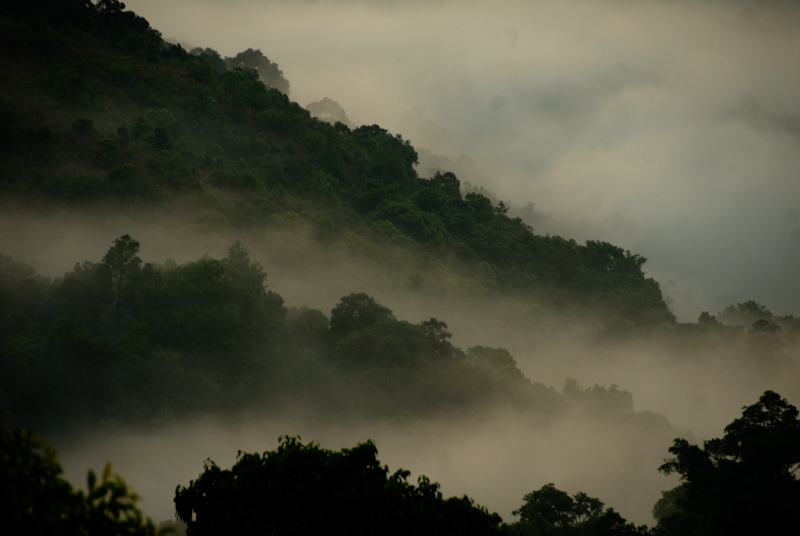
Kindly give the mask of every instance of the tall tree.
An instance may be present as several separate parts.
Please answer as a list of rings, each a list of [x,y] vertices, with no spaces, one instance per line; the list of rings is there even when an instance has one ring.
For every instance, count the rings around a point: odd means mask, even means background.
[[[131,276],[139,272],[143,262],[137,255],[140,245],[138,241],[134,240],[127,234],[113,241],[113,245],[106,254],[99,265],[100,273],[105,275],[111,286],[112,302],[112,312],[119,325],[120,313],[120,307],[127,282]]]
[[[308,104],[306,108],[312,116],[316,118],[331,124],[341,123],[351,129],[355,128],[355,124],[347,118],[346,111],[335,101],[325,96],[323,99]]]
[[[341,298],[340,302],[332,309],[330,320],[330,333],[336,338],[340,338],[349,333],[371,327],[380,320],[387,319],[394,319],[391,310],[375,301],[375,299],[365,293],[353,293]]]

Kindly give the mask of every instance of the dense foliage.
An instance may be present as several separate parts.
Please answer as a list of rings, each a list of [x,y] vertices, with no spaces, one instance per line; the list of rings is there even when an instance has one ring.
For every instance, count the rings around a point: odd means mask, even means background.
[[[362,292],[344,296],[329,315],[309,308],[286,309],[280,296],[265,287],[266,274],[237,241],[220,260],[207,257],[180,265],[171,260],[161,265],[145,263],[138,256],[139,243],[127,234],[115,240],[100,262],[84,261],[55,282],[37,276],[28,266],[0,255],[0,335],[3,351],[0,361],[0,385],[7,404],[22,422],[51,433],[66,430],[77,423],[120,422],[159,425],[196,412],[275,408],[287,402],[342,416],[353,414],[388,417],[400,412],[417,416],[442,410],[478,408],[499,400],[541,412],[550,412],[561,403],[557,392],[526,379],[507,350],[477,346],[464,351],[452,345],[446,323],[434,318],[415,324],[397,319],[390,310]],[[617,411],[629,412],[632,408],[623,404]]]
[[[659,468],[663,473],[678,473],[684,482],[678,488],[666,493],[653,512],[659,519],[656,533],[667,535],[764,534],[790,534],[800,525],[800,483],[797,472],[800,467],[800,422],[797,409],[775,392],[766,391],[756,403],[743,409],[742,416],[727,426],[723,437],[705,441],[701,448],[679,437],[668,451],[674,456]]]
[[[152,521],[144,517],[137,506],[138,496],[130,490],[122,478],[112,473],[111,465],[106,464],[99,481],[94,471],[90,470],[87,476],[87,491],[75,490],[61,475],[62,469],[55,457],[55,451],[42,440],[25,430],[0,425],[0,501],[3,505],[4,534],[12,536],[34,535],[93,536],[154,536],[159,533]]]
[[[207,462],[203,473],[186,488],[178,486],[175,498],[177,516],[188,525],[189,534],[200,536],[220,534],[324,534],[339,535],[363,534],[400,535],[488,535],[501,533],[501,517],[475,505],[469,497],[443,499],[438,485],[421,475],[416,486],[407,482],[409,472],[401,469],[390,474],[388,467],[379,465],[376,446],[370,441],[338,452],[322,449],[316,443],[303,444],[298,438],[284,437],[277,450],[261,454],[240,452],[236,464],[230,469],[223,470],[211,461]]]
[[[407,482],[410,471],[400,469],[392,473],[378,461],[376,445],[370,441],[336,452],[289,436],[280,438],[278,449],[261,454],[240,452],[232,469],[222,469],[208,459],[203,472],[186,487],[178,485],[175,492],[176,513],[190,535],[267,533],[280,534],[476,534],[631,536],[646,535],[790,534],[797,525],[800,488],[796,473],[800,463],[800,422],[797,409],[776,393],[767,390],[754,405],[743,408],[742,417],[727,425],[723,438],[708,440],[701,449],[679,438],[669,450],[673,456],[659,470],[679,473],[684,483],[666,492],[653,509],[659,524],[652,528],[634,526],[598,499],[579,492],[572,496],[549,483],[525,495],[521,507],[514,512],[521,520],[509,525],[466,496],[444,499],[437,484],[420,475],[416,486]],[[136,507],[138,498],[107,464],[100,481],[92,470],[87,475],[87,492],[75,491],[63,477],[53,449],[28,431],[6,426],[0,428],[0,498],[7,507],[5,520],[8,534],[77,534],[154,535],[175,525],[158,529]]]
[[[418,153],[408,142],[376,125],[354,128],[318,120],[287,97],[289,85],[278,67],[259,51],[250,49],[225,60],[211,49],[194,48],[191,53],[167,42],[144,20],[115,0],[98,2],[37,0],[30,2],[7,2],[0,11],[0,66],[5,74],[0,79],[0,190],[5,208],[21,206],[114,204],[120,207],[160,206],[182,211],[206,231],[227,227],[260,228],[305,225],[313,229],[318,241],[370,255],[387,248],[402,248],[418,258],[431,258],[452,264],[466,278],[505,292],[525,293],[530,299],[555,310],[573,307],[603,312],[610,327],[650,326],[674,321],[656,283],[641,271],[646,259],[607,243],[589,241],[584,245],[556,236],[539,236],[518,218],[508,218],[506,206],[475,192],[462,195],[459,181],[451,172],[421,179],[414,168]]]
[[[520,516],[520,521],[512,526],[517,534],[535,536],[577,536],[581,535],[604,536],[634,536],[648,534],[647,527],[638,527],[628,522],[611,508],[604,508],[603,502],[582,492],[578,492],[572,497],[567,493],[556,488],[551,482],[538,490],[525,495],[523,506],[512,513]]]

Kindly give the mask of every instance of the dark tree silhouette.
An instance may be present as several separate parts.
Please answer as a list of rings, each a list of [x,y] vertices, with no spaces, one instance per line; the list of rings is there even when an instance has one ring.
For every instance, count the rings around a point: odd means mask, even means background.
[[[500,534],[501,518],[477,506],[468,497],[443,499],[437,484],[421,476],[416,486],[406,482],[409,471],[399,470],[391,474],[377,459],[377,449],[371,441],[337,452],[320,448],[316,443],[302,444],[298,438],[284,437],[276,450],[262,454],[239,453],[237,463],[230,470],[223,470],[211,461],[206,462],[205,471],[186,488],[179,486],[176,490],[175,503],[178,517],[188,524],[188,534],[196,536],[223,534],[318,534],[341,535],[360,534],[403,535],[475,535]]]
[[[122,478],[112,473],[110,464],[106,465],[99,481],[96,474],[90,470],[87,476],[87,492],[73,490],[71,484],[62,477],[62,468],[56,458],[54,449],[26,429],[0,427],[0,502],[3,513],[3,533],[12,536],[33,535],[154,536],[159,533],[150,519],[144,517],[136,505],[139,497],[130,490]]]
[[[137,255],[140,245],[138,241],[134,240],[128,235],[124,235],[114,241],[113,245],[105,255],[99,266],[100,271],[109,279],[111,285],[112,299],[112,308],[115,319],[119,321],[121,304],[126,284],[131,276],[141,269],[142,261]]]
[[[340,302],[332,309],[330,320],[330,331],[333,336],[340,337],[351,332],[365,329],[370,327],[380,320],[385,319],[393,319],[392,311],[386,307],[376,302],[375,299],[365,293],[354,293],[341,298]]]
[[[525,495],[523,506],[512,513],[520,516],[520,521],[512,526],[518,534],[544,536],[570,536],[574,535],[611,536],[634,536],[647,533],[646,527],[637,527],[625,520],[611,508],[604,509],[603,502],[580,491],[572,497],[567,493],[556,488],[551,482],[538,490]]]
[[[744,408],[742,416],[727,426],[723,437],[705,441],[702,448],[678,437],[668,451],[674,456],[658,469],[666,474],[676,473],[681,476],[683,490],[676,500],[677,511],[661,519],[657,528],[660,534],[788,534],[800,525],[800,483],[797,478],[800,465],[800,423],[797,409],[775,392],[766,391],[757,403]]]

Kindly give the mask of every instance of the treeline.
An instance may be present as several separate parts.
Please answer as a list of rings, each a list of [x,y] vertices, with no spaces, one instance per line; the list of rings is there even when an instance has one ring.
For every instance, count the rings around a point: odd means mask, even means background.
[[[101,260],[79,262],[61,278],[50,280],[39,276],[28,266],[0,253],[0,388],[4,403],[24,422],[48,433],[64,432],[79,424],[128,424],[160,426],[193,414],[234,411],[270,411],[287,405],[344,419],[349,416],[415,418],[446,410],[479,411],[498,403],[550,416],[575,407],[600,414],[634,416],[632,395],[615,387],[583,388],[569,378],[561,393],[525,377],[507,349],[476,346],[463,350],[453,345],[446,322],[434,318],[415,324],[396,318],[390,309],[363,292],[344,296],[329,313],[305,307],[285,307],[282,297],[267,288],[265,271],[237,241],[221,260],[205,257],[180,265],[169,259],[162,264],[144,263],[138,255],[139,243],[128,235],[116,239]],[[797,363],[787,351],[797,333],[792,317],[758,318],[750,329],[724,324],[710,317],[695,324],[683,324],[661,335],[675,355],[703,355],[702,348],[735,345],[748,368],[790,374],[797,370]],[[750,302],[729,307],[719,316],[729,322],[733,313],[768,315],[766,308]]]
[[[21,422],[49,433],[63,432],[81,424],[123,423],[158,426],[192,414],[213,412],[270,411],[287,404],[346,420],[348,416],[415,418],[446,410],[472,412],[502,404],[550,416],[572,407],[589,408],[599,413],[635,416],[631,394],[613,387],[584,389],[569,379],[562,394],[526,378],[506,349],[476,346],[463,350],[451,344],[446,322],[434,318],[415,324],[396,318],[391,310],[363,292],[346,295],[328,314],[307,307],[287,308],[280,296],[265,286],[266,274],[237,241],[222,260],[205,257],[181,265],[169,260],[160,265],[144,263],[138,255],[139,242],[126,235],[116,239],[100,262],[84,261],[56,281],[41,278],[27,265],[0,254],[0,387],[4,401]]]
[[[644,421],[653,416],[634,414],[632,394],[615,386],[584,388],[568,378],[561,393],[525,377],[507,349],[480,346],[463,349],[453,346],[446,322],[433,318],[415,324],[395,317],[391,310],[363,292],[344,296],[329,313],[305,307],[286,307],[281,296],[266,287],[266,273],[237,241],[222,260],[205,257],[181,265],[169,260],[161,264],[144,263],[138,255],[139,242],[126,235],[116,239],[102,259],[78,263],[62,277],[51,281],[38,275],[28,266],[0,253],[0,396],[21,422],[51,434],[65,432],[80,424],[129,424],[159,427],[193,414],[222,412],[268,412],[289,405],[342,420],[351,417],[416,419],[445,411],[477,412],[501,403],[548,417],[576,408],[599,415],[620,415]],[[786,343],[775,334],[726,326],[695,324],[693,334],[674,339],[677,353],[721,336],[748,347],[749,359],[757,355],[756,367],[777,363],[785,374],[797,370],[793,360],[780,352]]]
[[[677,359],[696,358],[710,358],[714,355],[725,355],[728,362],[753,373],[771,375],[773,379],[783,377],[792,377],[800,371],[800,361],[797,354],[800,341],[800,319],[792,315],[774,315],[764,306],[752,300],[727,306],[715,315],[705,311],[699,315],[697,322],[689,323],[678,323],[668,329],[659,331],[652,339]]]
[[[550,483],[523,496],[516,523],[507,523],[467,496],[444,498],[438,484],[421,475],[415,485],[408,482],[409,471],[400,469],[392,473],[378,461],[376,445],[370,441],[335,452],[293,437],[281,437],[278,449],[261,454],[240,452],[232,469],[222,469],[208,459],[202,473],[186,487],[178,485],[174,496],[178,523],[164,523],[159,529],[141,514],[136,504],[138,498],[107,464],[100,481],[92,470],[87,475],[87,491],[75,490],[62,476],[54,451],[30,433],[16,428],[0,427],[0,500],[7,508],[4,524],[7,534],[122,535],[152,536],[176,528],[189,535],[238,534],[369,534],[589,536],[666,536],[744,534],[790,534],[800,522],[800,483],[796,474],[800,463],[800,422],[797,409],[776,393],[767,391],[726,428],[724,436],[696,445],[677,437],[659,471],[681,475],[681,485],[664,493],[654,507],[655,527],[635,526],[599,499],[580,492],[571,496]]]
[[[474,191],[463,196],[459,181],[451,172],[421,179],[414,168],[418,154],[408,141],[375,125],[355,128],[319,121],[287,97],[279,68],[252,48],[232,58],[223,59],[214,50],[197,48],[189,52],[165,41],[147,22],[114,0],[97,2],[39,0],[3,3],[0,57],[4,74],[0,79],[0,187],[4,209],[107,205],[130,211],[153,206],[178,214],[207,232],[224,228],[255,229],[302,226],[311,229],[318,242],[376,258],[387,257],[383,252],[401,248],[413,258],[445,263],[463,278],[491,290],[521,294],[551,311],[582,309],[600,313],[609,328],[620,329],[674,323],[657,283],[643,273],[644,258],[604,242],[579,243],[556,236],[539,236],[520,219],[507,217],[507,208]]]

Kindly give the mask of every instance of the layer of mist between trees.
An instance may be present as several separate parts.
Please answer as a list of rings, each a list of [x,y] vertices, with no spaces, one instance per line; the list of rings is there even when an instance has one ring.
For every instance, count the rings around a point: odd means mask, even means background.
[[[146,22],[111,0],[96,8],[73,1],[77,16],[43,26],[4,19],[4,43],[32,43],[21,56],[4,55],[2,134],[0,260],[3,397],[21,421],[56,439],[71,475],[109,459],[134,482],[156,517],[167,517],[170,487],[195,475],[204,458],[229,459],[237,449],[263,451],[280,435],[299,435],[333,449],[376,438],[387,463],[408,467],[441,481],[447,494],[466,493],[508,518],[523,494],[552,482],[571,493],[586,491],[638,523],[650,522],[650,508],[667,481],[655,471],[676,434],[702,440],[715,434],[745,405],[770,388],[796,400],[798,319],[774,314],[755,300],[700,314],[696,322],[676,323],[656,281],[644,275],[645,258],[608,243],[537,234],[524,221],[547,217],[527,207],[507,206],[483,188],[462,183],[451,173],[417,174],[419,155],[408,141],[381,128],[322,124],[285,96],[289,88],[267,89],[265,77],[283,75],[258,49],[224,60],[210,48],[188,51],[166,44]],[[317,114],[346,118],[338,103],[320,100]],[[53,9],[68,5],[43,1]]]
[[[566,377],[576,377],[582,385],[619,385],[635,394],[637,408],[665,414],[681,429],[690,429],[701,436],[715,432],[729,417],[715,408],[737,407],[771,386],[791,395],[798,390],[787,370],[793,370],[795,347],[791,323],[780,333],[747,334],[751,327],[729,328],[687,323],[659,332],[609,338],[601,325],[590,316],[556,315],[524,299],[484,292],[483,288],[448,271],[445,266],[426,263],[399,251],[392,259],[392,270],[386,270],[383,259],[371,259],[316,244],[312,233],[298,229],[251,234],[242,242],[269,275],[266,283],[293,307],[307,306],[328,313],[342,296],[363,290],[394,311],[397,317],[417,324],[433,316],[446,322],[455,345],[464,348],[478,345],[507,348],[525,376],[560,390]],[[51,277],[59,276],[80,258],[99,260],[112,238],[128,231],[141,240],[143,259],[162,262],[170,257],[183,264],[205,255],[221,259],[231,243],[243,236],[235,232],[202,233],[191,225],[165,219],[154,213],[109,214],[100,212],[92,216],[66,211],[59,216],[6,215],[2,222],[7,252],[33,265],[37,271]]]
[[[661,437],[662,443],[676,432],[661,416],[634,413],[631,395],[614,387],[582,390],[574,381],[561,393],[539,384],[530,384],[505,350],[475,346],[463,352],[449,344],[446,324],[432,319],[415,325],[395,319],[389,310],[362,293],[343,297],[331,313],[331,329],[323,312],[306,309],[283,310],[281,297],[262,288],[264,274],[237,242],[220,263],[209,256],[181,265],[169,261],[160,266],[145,264],[137,257],[138,243],[127,235],[117,239],[100,262],[83,262],[53,284],[38,278],[23,265],[4,257],[4,294],[12,308],[4,312],[4,369],[6,400],[22,422],[81,445],[78,450],[101,456],[94,446],[104,448],[104,437],[92,438],[98,426],[114,437],[122,423],[151,429],[157,445],[161,429],[177,426],[183,435],[201,434],[194,444],[207,445],[203,435],[245,437],[246,433],[221,432],[193,421],[209,411],[243,419],[244,429],[271,428],[272,415],[288,414],[293,427],[316,429],[321,418],[342,427],[351,442],[373,421],[395,423],[388,430],[401,446],[422,433],[440,447],[420,449],[416,457],[467,458],[455,463],[454,474],[480,457],[483,432],[470,440],[476,426],[502,429],[485,432],[489,437],[507,438],[506,421],[511,420],[514,428],[531,429],[536,436],[554,434],[557,439],[545,441],[546,452],[565,442],[586,448],[575,429],[577,423],[600,419],[623,436]],[[140,440],[123,432],[121,444],[141,454]],[[510,444],[530,452],[530,439]],[[449,427],[462,428],[459,439],[450,436]],[[116,464],[125,463],[126,454],[113,453]],[[568,414],[578,421],[564,425],[558,423]],[[479,444],[463,449],[471,441]]]
[[[314,406],[334,414],[367,397],[373,402],[362,410],[353,405],[356,414],[389,415],[405,409],[420,415],[499,400],[547,414],[558,410],[553,389],[526,379],[507,350],[476,345],[463,350],[451,344],[447,324],[433,317],[411,324],[367,294],[355,291],[339,299],[329,315],[301,304],[286,309],[282,296],[264,287],[267,275],[237,240],[220,260],[207,255],[181,265],[170,259],[161,264],[144,263],[138,255],[139,242],[127,235],[117,238],[100,261],[82,261],[65,275],[52,281],[38,276],[29,266],[3,256],[3,338],[6,349],[7,395],[24,417],[35,421],[51,412],[35,410],[38,396],[28,390],[38,383],[41,396],[59,396],[36,378],[49,370],[78,365],[90,387],[109,373],[118,374],[119,384],[107,393],[102,413],[85,415],[88,419],[121,417],[122,422],[145,422],[152,419],[159,402],[139,415],[135,405],[120,413],[112,407],[133,379],[159,378],[162,361],[198,377],[188,382],[206,385],[210,389],[201,395],[160,393],[167,405],[179,409],[183,400],[190,414],[198,410],[233,409],[253,401],[259,404],[307,393],[326,399],[342,378],[371,390],[382,384],[389,389],[384,403],[378,402],[379,391],[360,396],[345,389],[342,398],[353,397],[350,403]],[[90,410],[95,389],[88,389],[81,409]],[[633,409],[624,396],[611,404],[625,410]],[[82,410],[70,417],[79,423]]]
[[[426,285],[415,289],[407,277],[381,271],[380,264],[354,260],[317,246],[300,232],[248,240],[253,257],[276,269],[265,280],[268,288],[295,296],[288,304],[290,320],[309,305],[321,308],[314,315],[327,325],[327,313],[345,293],[365,289],[381,298],[374,304],[399,304],[392,308],[395,318],[422,323],[433,315],[445,322],[455,344],[508,347],[520,370],[537,383],[541,396],[525,408],[505,386],[499,399],[483,398],[479,391],[466,391],[458,407],[422,405],[410,411],[408,404],[388,402],[381,417],[379,398],[387,402],[385,388],[395,381],[408,382],[407,394],[430,388],[418,376],[396,377],[380,391],[354,377],[318,385],[307,374],[317,375],[329,365],[306,354],[295,373],[304,378],[282,375],[280,381],[256,388],[239,400],[235,384],[215,408],[212,392],[220,396],[219,386],[196,392],[205,402],[186,414],[169,406],[180,385],[165,378],[137,379],[137,404],[126,403],[103,416],[89,418],[71,429],[68,418],[61,421],[64,460],[71,475],[92,458],[112,460],[148,498],[145,507],[160,511],[169,506],[157,476],[186,462],[218,452],[220,461],[240,447],[255,450],[287,431],[342,447],[369,437],[379,440],[388,462],[413,468],[443,481],[447,493],[466,493],[506,515],[531,482],[559,481],[560,488],[600,496],[631,520],[649,523],[649,511],[665,480],[652,469],[663,456],[663,445],[682,430],[702,438],[720,428],[747,397],[767,385],[779,385],[792,392],[795,363],[774,352],[782,344],[774,336],[750,334],[740,328],[687,326],[688,332],[612,340],[587,319],[552,318],[509,298],[475,297],[438,282],[432,273]],[[153,220],[139,229],[155,241],[146,251],[168,251],[186,259],[182,264],[161,261],[159,270],[174,270],[230,253],[226,236],[201,234]],[[49,228],[52,240],[79,237],[71,248],[100,249],[91,232],[81,233],[65,218],[49,224],[30,219],[29,234]],[[134,296],[125,296],[121,315],[115,319],[113,303],[101,305],[112,347],[131,342],[132,316],[115,328]],[[133,429],[119,428],[130,411],[149,403],[142,388],[154,380],[153,409],[133,418]],[[506,487],[482,489],[480,485],[494,474],[505,474]],[[147,469],[151,457],[139,457],[150,449],[164,460],[162,469]],[[27,246],[25,256],[45,265],[45,251]],[[227,413],[226,424],[203,416],[206,411]],[[175,347],[184,367],[192,351]],[[13,276],[13,262],[6,256],[4,277]],[[666,415],[678,428],[669,425],[664,416],[634,412],[646,409]],[[224,363],[230,359],[230,351],[213,350]],[[81,380],[92,393],[92,373]],[[351,402],[329,405],[341,395]],[[766,360],[765,348],[773,352],[774,363]],[[588,389],[579,385],[623,385]],[[566,382],[568,377],[578,377],[581,384]],[[282,362],[298,359],[283,354]],[[93,431],[99,423],[107,432]],[[136,431],[143,423],[150,431]]]
[[[236,451],[259,452],[275,447],[276,438],[291,429],[307,442],[313,440],[331,449],[349,447],[370,437],[378,445],[383,463],[412,470],[412,481],[422,473],[441,484],[446,497],[466,494],[510,522],[522,495],[551,481],[571,493],[582,491],[601,498],[632,522],[652,524],[651,509],[663,490],[674,486],[677,480],[659,475],[657,471],[673,438],[681,433],[654,415],[652,425],[605,418],[592,414],[575,414],[555,420],[537,419],[515,411],[499,409],[467,419],[453,415],[422,420],[400,417],[382,422],[322,422],[313,416],[288,414],[274,419],[219,420],[209,419],[192,420],[170,427],[146,432],[88,433],[75,442],[63,442],[59,452],[71,480],[79,482],[86,468],[103,460],[114,460],[114,466],[143,497],[142,509],[157,520],[170,519],[173,510],[172,495],[175,483],[194,479],[207,457],[227,468],[235,461]]]

